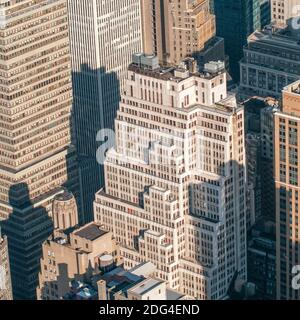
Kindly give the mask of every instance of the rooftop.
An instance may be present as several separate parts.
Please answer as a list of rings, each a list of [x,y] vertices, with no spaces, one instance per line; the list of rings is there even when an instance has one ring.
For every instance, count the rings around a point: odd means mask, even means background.
[[[141,54],[137,54],[133,56],[133,63],[129,67],[129,72],[130,71],[150,77],[160,79],[160,80],[177,82],[178,83],[190,77],[190,76],[194,76],[205,79],[212,79],[218,74],[225,72],[225,66],[224,62],[218,61],[212,61],[204,66],[205,72],[199,72],[195,59],[191,58],[185,58],[179,66],[162,67],[158,64],[158,60],[156,56],[149,56]]]
[[[73,198],[73,194],[67,190],[65,189],[63,192],[63,193],[56,195],[54,199],[57,201],[68,201],[72,199]]]
[[[298,39],[289,32],[285,30],[278,30],[272,31],[268,29],[265,29],[261,31],[256,31],[249,36],[248,39],[248,43],[263,43],[275,46],[281,50],[282,50],[282,48],[294,49],[299,50],[300,48],[300,43],[299,39]]]
[[[139,283],[135,286],[130,289],[130,292],[137,295],[143,295],[152,290],[158,286],[159,286],[164,282],[160,280],[152,278],[147,278]]]
[[[286,92],[298,94],[300,95],[300,80],[298,81],[297,81],[287,86],[282,90],[285,92]]]
[[[145,276],[143,277],[149,276],[155,272],[156,270],[156,268],[154,264],[150,262],[145,262],[138,265],[130,270],[131,273],[138,276]]]
[[[88,225],[83,227],[74,233],[75,235],[88,240],[93,241],[108,233],[107,231],[103,230],[102,230],[100,226],[94,223],[92,223]]]

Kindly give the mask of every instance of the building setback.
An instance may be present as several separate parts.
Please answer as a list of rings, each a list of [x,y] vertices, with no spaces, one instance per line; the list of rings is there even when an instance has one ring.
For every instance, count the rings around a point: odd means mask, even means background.
[[[116,119],[116,147],[106,153],[105,172],[105,187],[97,193],[94,205],[95,220],[113,233],[121,247],[120,251],[124,261],[125,268],[129,269],[142,262],[151,261],[157,268],[156,277],[167,282],[171,288],[198,299],[220,299],[226,297],[230,285],[234,278],[246,279],[246,261],[245,160],[244,121],[243,108],[237,106],[235,98],[227,95],[224,63],[213,63],[205,65],[205,73],[198,73],[194,59],[187,59],[176,68],[161,68],[156,57],[152,56],[136,55],[133,63],[129,66],[126,87]]]
[[[0,66],[1,70],[0,79],[1,85],[0,108],[0,143],[1,147],[0,160],[0,220],[2,220],[3,232],[8,236],[8,241],[14,299],[34,299],[37,284],[42,242],[52,233],[52,208],[51,203],[54,196],[62,191],[62,185],[68,186],[77,197],[78,186],[75,149],[70,143],[70,118],[72,103],[71,67],[66,0],[1,1],[0,39],[1,43]]]

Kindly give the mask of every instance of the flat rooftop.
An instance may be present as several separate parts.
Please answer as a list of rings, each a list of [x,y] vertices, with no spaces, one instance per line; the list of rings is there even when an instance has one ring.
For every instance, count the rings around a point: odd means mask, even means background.
[[[88,225],[83,227],[79,230],[73,233],[75,234],[75,235],[80,237],[91,241],[95,240],[108,233],[107,231],[103,230],[102,230],[100,226],[94,223]]]
[[[151,278],[147,278],[135,286],[130,289],[130,292],[137,295],[141,295],[145,294],[163,283],[164,282],[157,279]]]
[[[298,39],[294,36],[288,32],[283,30],[279,31],[272,32],[267,30],[264,30],[260,31],[256,31],[249,36],[248,39],[248,43],[262,43],[279,47],[279,50],[282,50],[282,48],[297,50],[299,50],[300,46],[300,44],[299,39]]]

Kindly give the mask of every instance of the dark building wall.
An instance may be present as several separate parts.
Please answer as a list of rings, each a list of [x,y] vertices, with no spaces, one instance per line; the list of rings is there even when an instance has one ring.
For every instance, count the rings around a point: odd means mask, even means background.
[[[255,30],[261,28],[260,15],[260,4],[259,0],[214,0],[214,12],[216,16],[217,35],[225,39],[225,53],[229,56],[230,72],[234,80],[237,82],[239,81],[239,62],[243,55],[243,46],[247,44],[247,37]]]

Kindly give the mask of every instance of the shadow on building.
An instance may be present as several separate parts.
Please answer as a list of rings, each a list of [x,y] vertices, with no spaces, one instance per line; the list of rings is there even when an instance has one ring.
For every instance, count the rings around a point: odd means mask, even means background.
[[[212,61],[224,61],[226,66],[226,60],[224,43],[224,39],[223,39],[219,37],[215,37],[211,39],[205,44],[205,45],[204,49],[198,52],[194,52],[192,56],[195,58],[199,67],[200,71],[203,71],[204,67],[204,65]]]
[[[82,64],[80,72],[73,72],[73,92],[74,98],[72,114],[72,140],[77,150],[80,176],[81,194],[82,210],[84,214],[84,222],[87,223],[93,220],[93,202],[95,198],[95,194],[104,184],[104,177],[103,166],[98,163],[96,157],[97,148],[103,143],[96,141],[96,137],[99,130],[106,128],[110,129],[114,129],[114,121],[119,106],[120,98],[120,85],[116,72],[107,73],[104,67],[95,70],[90,68],[87,64]]]
[[[40,260],[42,252],[42,244],[51,234],[53,230],[53,223],[45,208],[36,204],[38,200],[34,203],[30,200],[28,187],[26,183],[12,185],[9,191],[9,204],[12,206],[13,210],[8,219],[2,222],[3,231],[8,236],[8,243],[12,283],[14,299],[20,300],[32,300],[36,299],[36,288],[38,284],[38,275],[40,267]]]
[[[82,283],[89,284],[89,280],[92,276],[93,271],[90,265],[89,265],[87,270],[82,274],[75,274],[73,278],[69,278],[69,268],[68,264],[64,263],[59,263],[57,269],[58,275],[55,280],[51,280],[43,282],[42,288],[38,288],[38,300],[65,300],[76,299],[76,294],[71,291],[77,288],[72,288],[73,284],[77,283],[78,284]]]
[[[240,73],[239,62],[243,56],[243,48],[247,43],[247,38],[251,33],[260,28],[261,21],[260,20],[260,7],[258,4],[258,0],[214,0],[214,12],[216,16],[217,36],[224,38],[225,42],[225,52],[229,57],[229,72],[235,82],[238,83],[240,78]]]

